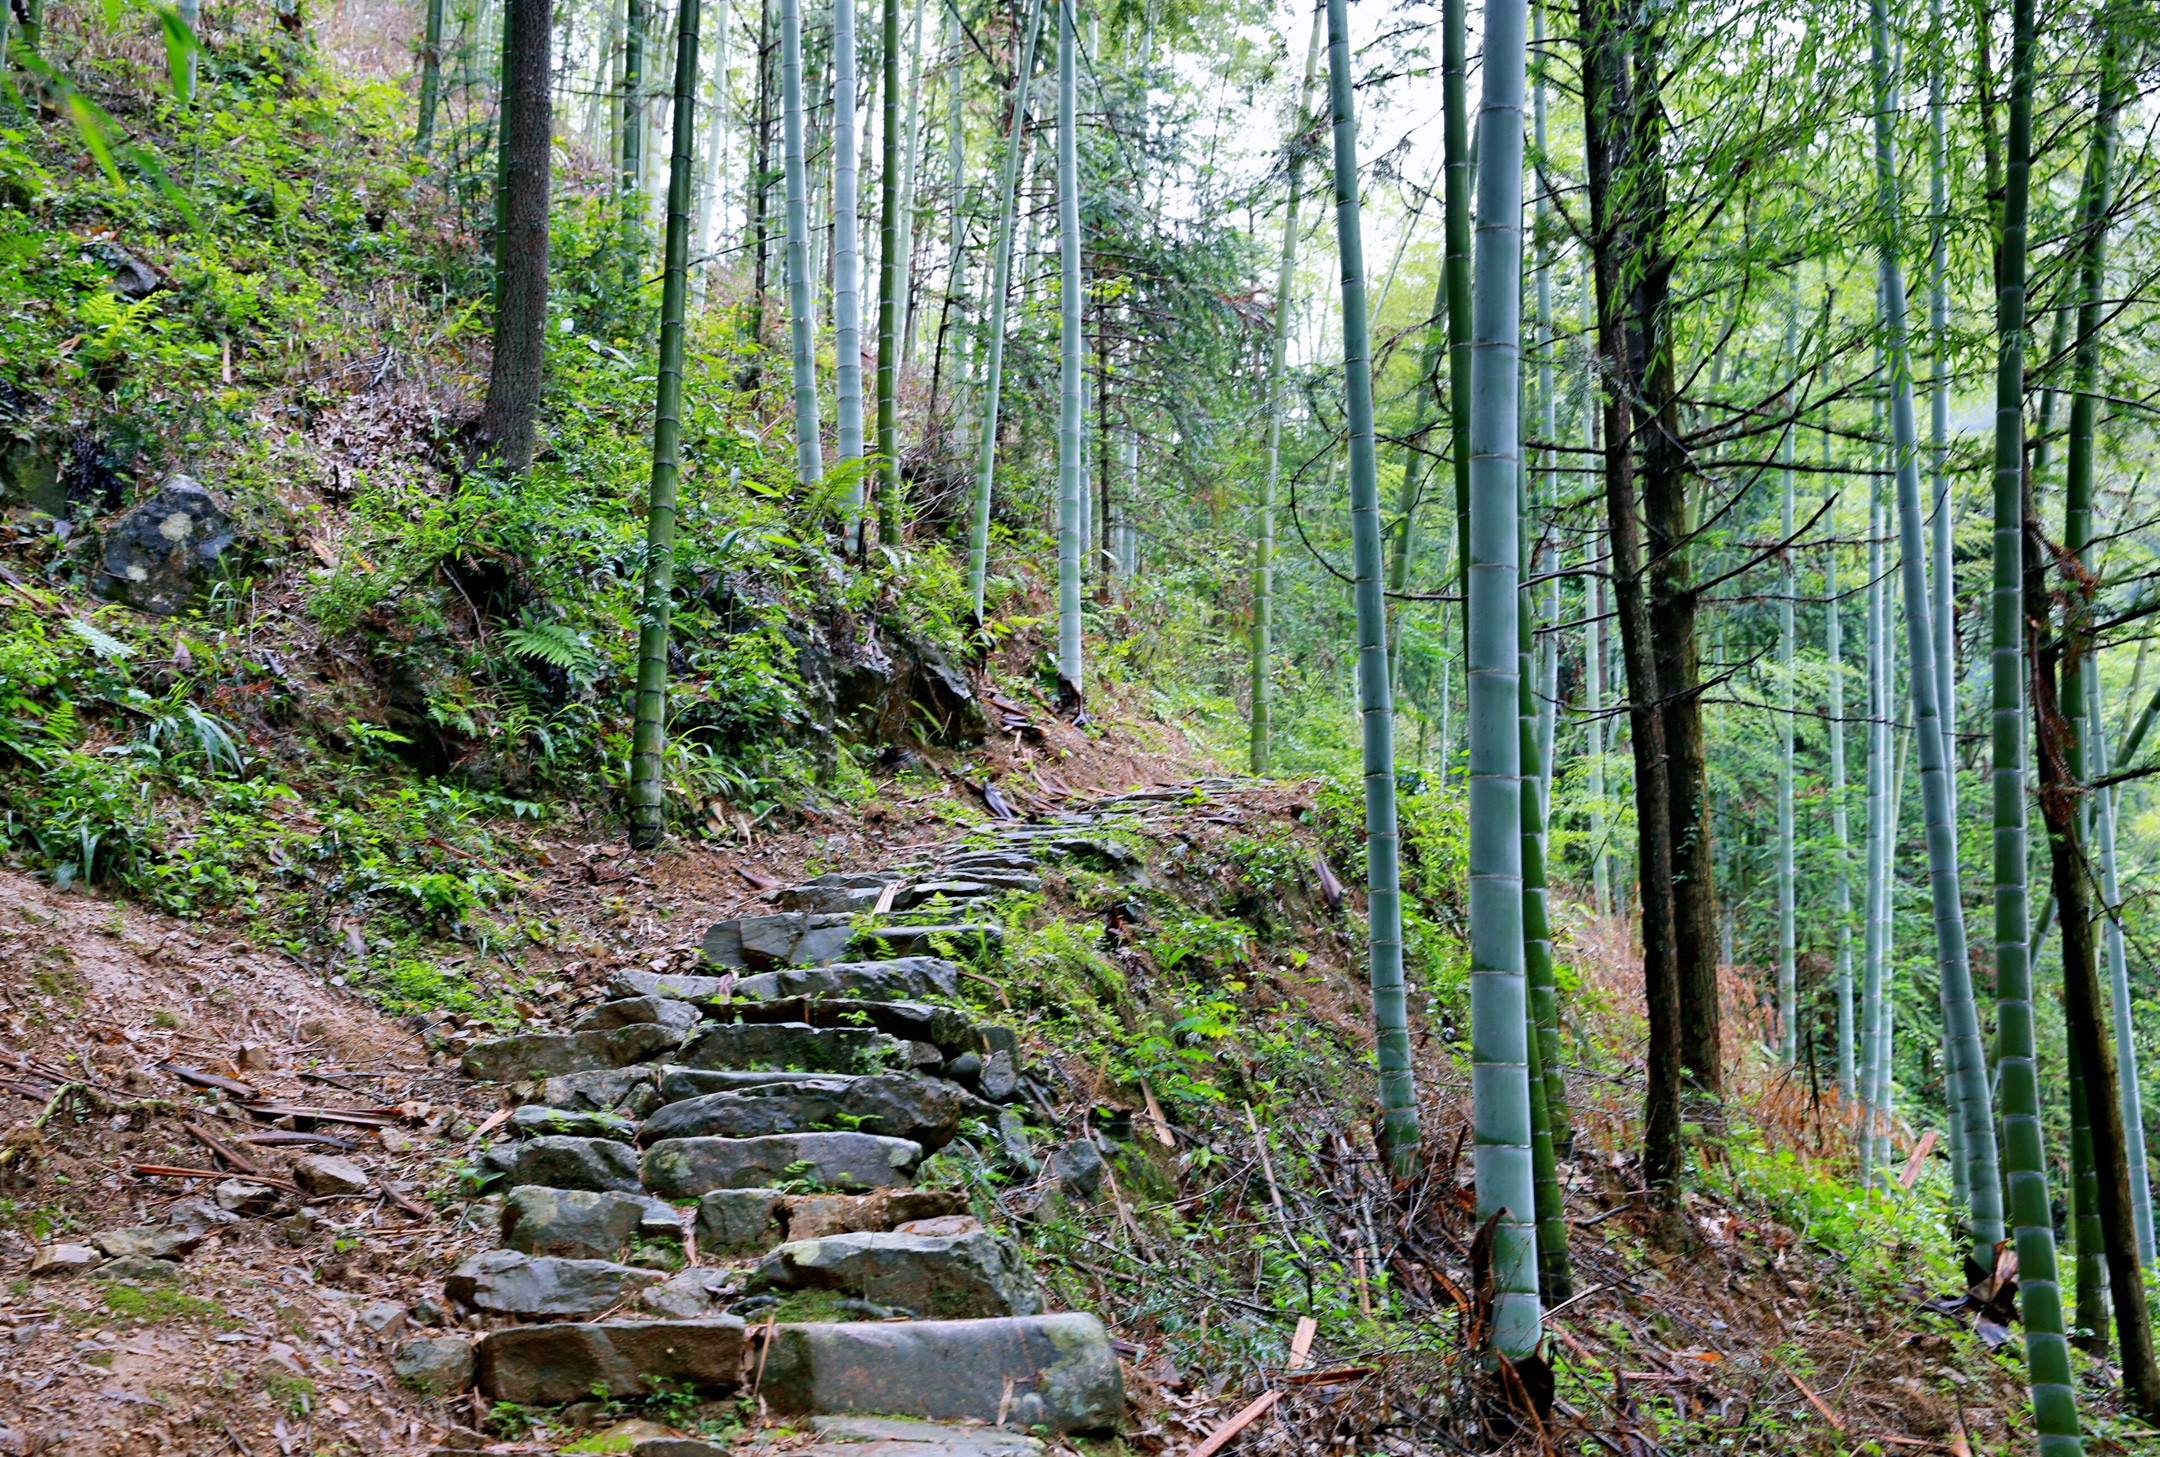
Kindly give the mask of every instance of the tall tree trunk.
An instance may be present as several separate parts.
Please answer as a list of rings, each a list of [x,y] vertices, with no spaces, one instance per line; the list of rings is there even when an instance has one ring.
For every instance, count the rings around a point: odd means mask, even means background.
[[[1395,1175],[1405,1176],[1415,1169],[1419,1136],[1402,967],[1402,937],[1391,691],[1388,677],[1369,336],[1367,326],[1353,85],[1345,0],[1326,0],[1338,255],[1340,264],[1356,613],[1367,863],[1369,972],[1375,1026],[1383,1150]],[[1534,1343],[1536,1277],[1525,1125],[1519,1198],[1511,1192],[1524,1238],[1518,1250],[1531,1299]],[[1521,928],[1518,902],[1511,926],[1517,993],[1512,1017],[1518,1048],[1524,1027],[1520,991]],[[1508,703],[1509,742],[1513,741],[1513,698]],[[1482,1170],[1485,1136],[1480,1127],[1480,1166]],[[1520,1119],[1527,1125],[1526,1089]]]
[[[1890,774],[1888,681],[1884,671],[1885,516],[1881,474],[1869,473],[1868,585],[1866,591],[1866,655],[1868,682],[1866,835],[1862,969],[1860,997],[1858,1169],[1862,1184],[1873,1187],[1879,1169],[1876,1140],[1880,1126],[1879,1087],[1886,957],[1884,899],[1891,882],[1886,868],[1892,854],[1888,825],[1891,797],[1886,785]]]
[[[1840,595],[1837,574],[1837,546],[1827,546],[1824,560],[1825,648],[1828,670],[1828,726],[1831,779],[1831,812],[1836,850],[1835,901],[1837,914],[1835,964],[1837,1007],[1837,1085],[1848,1108],[1854,1104],[1857,1092],[1855,1046],[1854,984],[1852,975],[1850,853]]]
[[[1253,568],[1254,601],[1249,669],[1250,700],[1249,763],[1253,774],[1269,772],[1272,683],[1273,572],[1276,494],[1280,478],[1280,454],[1288,342],[1293,315],[1302,179],[1311,124],[1312,95],[1325,19],[1325,5],[1315,7],[1297,102],[1286,143],[1287,182],[1270,345],[1264,468],[1256,511]]]
[[[642,259],[643,195],[639,184],[643,173],[644,106],[644,63],[648,25],[648,0],[627,0],[620,110],[620,149],[617,192],[619,213],[622,285],[626,292],[635,290],[640,280]]]
[[[2003,1236],[1992,1105],[1971,978],[1959,879],[1957,832],[1950,780],[1953,767],[1939,709],[1936,636],[1927,577],[1904,280],[1897,248],[1899,205],[1893,120],[1896,109],[1886,0],[1872,0],[1878,192],[1886,230],[1880,244],[1881,291],[1888,329],[1891,403],[1910,685],[1920,772],[1937,966],[1952,1071],[1957,1083],[1963,1147],[1972,1177],[1972,1222],[1976,1257],[1984,1260]]]
[[[969,583],[973,616],[979,625],[983,618],[989,530],[999,414],[1003,358],[1020,177],[1026,145],[1028,95],[1044,10],[1060,0],[1033,0],[1023,51],[1015,75],[1008,135],[1002,165],[999,232],[993,261],[983,380],[983,415],[969,549]]]
[[[2034,47],[2034,0],[2013,0],[2011,77],[1997,278],[1998,358],[1994,452],[1990,656],[1994,925],[2000,1059],[1997,1085],[2002,1108],[2005,1179],[2018,1259],[2019,1289],[2034,1420],[2042,1457],[2078,1457],[2083,1451],[2064,1328],[2037,1079],[2028,925],[2024,783],[2023,627],[2024,457],[2023,404],[2026,321],[2026,268]]]
[[[1543,765],[1539,733],[1539,701],[1534,691],[1532,594],[1527,588],[1516,592],[1518,704],[1521,772],[1520,825],[1525,986],[1529,1026],[1526,1046],[1540,1295],[1548,1305],[1567,1299],[1571,1293],[1566,1220],[1557,1173],[1555,1107],[1565,1108],[1565,1083],[1558,1075],[1557,999],[1547,890],[1545,801],[1540,787]],[[1527,474],[1518,497],[1518,558],[1528,559]]]
[[[909,42],[909,78],[904,129],[904,152],[900,188],[901,203],[898,212],[898,254],[902,260],[904,291],[899,361],[903,368],[913,367],[919,296],[914,286],[914,243],[919,192],[918,166],[921,138],[922,48],[924,0],[915,0]]]
[[[630,842],[633,849],[650,850],[662,842],[665,812],[665,728],[673,559],[677,520],[685,317],[689,262],[700,0],[681,0],[677,24],[670,172],[664,240],[664,270],[638,663],[631,777]]]
[[[965,410],[962,384],[966,371],[964,333],[959,332],[965,321],[966,216],[964,99],[962,62],[965,37],[957,10],[950,16],[946,73],[947,128],[947,260],[937,343],[934,353],[927,420],[935,424],[948,341],[958,340],[952,374],[952,437],[957,444],[960,434],[958,423]]]
[[[2089,1354],[2104,1358],[2109,1349],[2108,1282],[2088,1093],[2075,1037],[2066,1038],[2065,1072],[2069,1088],[2070,1117],[2069,1160],[2070,1179],[2069,1225],[2074,1255],[2074,1306],[2073,1343]],[[2065,993],[2063,1007],[2067,1027],[2070,1007]]]
[[[703,301],[717,246],[723,178],[725,173],[730,53],[730,0],[717,0],[714,22],[715,58],[709,93],[710,122],[706,150],[704,184],[700,187],[692,268],[692,296],[695,301]]]
[[[798,484],[808,493],[823,480],[822,448],[816,380],[808,208],[808,176],[804,132],[800,0],[780,0],[783,134],[786,205],[786,279],[789,305]]]
[[[1520,636],[1520,318],[1522,275],[1522,169],[1527,10],[1523,0],[1488,0],[1485,12],[1483,83],[1478,122],[1478,210],[1482,225],[1476,239],[1469,449],[1471,469],[1468,587],[1470,752],[1469,823],[1471,991],[1477,1218],[1492,1225],[1493,1346],[1502,1357],[1518,1361],[1535,1351],[1542,1335],[1537,1273],[1528,1009],[1524,973]],[[1343,0],[1330,0],[1332,45],[1344,52],[1337,71],[1338,94],[1347,92],[1348,51],[1332,22]],[[1338,197],[1344,192],[1343,163],[1338,159]]]
[[[1800,1046],[1797,982],[1794,841],[1794,614],[1795,572],[1790,549],[1780,552],[1777,659],[1781,701],[1778,722],[1776,891],[1778,926],[1778,992],[1781,1059],[1788,1066],[1798,1063]],[[1780,442],[1781,460],[1780,539],[1789,541],[1794,533],[1794,480],[1792,466],[1796,425],[1787,425]],[[1797,297],[1787,300],[1784,358],[1796,367]]]
[[[1083,700],[1081,593],[1081,540],[1086,502],[1083,433],[1083,292],[1077,137],[1076,30],[1075,0],[1057,0],[1059,101],[1057,147],[1061,327],[1061,399],[1058,458],[1059,479],[1057,668],[1062,701],[1075,711]]]
[[[881,545],[897,549],[902,539],[902,480],[897,414],[900,315],[907,291],[907,269],[901,241],[900,0],[883,0],[881,46],[882,94],[880,188],[880,233],[881,267],[878,322],[876,408],[879,485],[877,509]]]
[[[833,303],[836,356],[836,452],[840,467],[859,465],[865,455],[862,376],[859,122],[857,104],[859,88],[855,0],[832,0]],[[848,476],[846,526],[849,551],[860,554],[866,529],[863,517],[865,487],[861,470]]]
[[[2130,1190],[2140,1258],[2149,1270],[2155,1263],[2154,1235],[2150,1183],[2122,913],[2123,900],[2118,885],[2115,842],[2116,790],[2112,787],[2101,790],[2096,799],[2096,833],[2100,856],[2104,922],[2103,942],[2107,957]],[[2092,770],[2103,778],[2110,771],[2105,735],[2095,731]],[[2091,720],[2100,722],[2098,672],[2087,675],[2093,700]]]
[[[1637,864],[1648,1032],[1643,1175],[1659,1208],[1676,1209],[1684,1163],[1681,1108],[1681,1013],[1671,884],[1674,871],[1662,697],[1646,589],[1643,532],[1636,496],[1633,403],[1641,387],[1628,336],[1628,287],[1641,247],[1641,199],[1631,182],[1638,121],[1628,37],[1617,15],[1601,0],[1581,0],[1578,16],[1583,52],[1585,156],[1592,218],[1591,243],[1598,309],[1598,349],[1605,362],[1602,471],[1615,605],[1628,690],[1629,728],[1636,794]]]
[[[422,73],[418,105],[418,116],[414,148],[424,156],[430,151],[434,137],[436,114],[439,103],[445,0],[428,0],[423,45],[421,49]],[[190,81],[194,77],[194,57],[190,54]]]
[[[1458,589],[1466,589],[1470,556],[1470,462],[1469,457],[1472,315],[1472,181],[1467,105],[1468,61],[1465,0],[1443,0],[1444,276],[1449,349],[1450,462],[1453,476]]]
[[[552,113],[550,83],[551,26],[548,0],[506,0],[509,39],[505,104],[502,229],[505,244],[487,397],[475,431],[482,453],[499,458],[507,470],[521,473],[530,467],[535,453],[535,420],[543,382],[548,283],[548,239]]]

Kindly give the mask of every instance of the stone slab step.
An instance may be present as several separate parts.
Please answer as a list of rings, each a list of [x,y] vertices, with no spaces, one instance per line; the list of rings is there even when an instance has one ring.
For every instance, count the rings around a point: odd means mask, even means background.
[[[717,923],[703,937],[700,948],[704,963],[714,968],[759,971],[785,966],[812,966],[828,964],[838,959],[853,938],[853,918],[847,915],[785,912],[767,916],[738,918]]]
[[[961,1009],[912,1000],[870,1000],[847,997],[791,996],[769,1001],[732,1004],[730,1013],[744,1022],[798,1022],[815,1027],[866,1026],[903,1041],[928,1043],[946,1057],[981,1048],[974,1019]]]
[[[703,1017],[702,1010],[690,1001],[653,994],[647,994],[606,1001],[580,1017],[572,1026],[572,1032],[607,1029],[649,1023],[686,1030],[696,1025]]]
[[[826,1130],[849,1130],[913,1141],[933,1152],[953,1140],[961,1119],[978,1108],[976,1098],[944,1079],[878,1074],[814,1076],[707,1094],[664,1105],[645,1121],[638,1139],[648,1146],[663,1140],[702,1137],[746,1138]]]
[[[730,1447],[687,1438],[651,1439],[630,1448],[635,1457],[760,1457],[785,1451],[789,1457],[1040,1457],[1047,1449],[1041,1441],[1021,1433],[973,1424],[940,1424],[885,1417],[815,1417],[809,1423],[815,1442],[804,1447],[793,1433],[779,1436],[771,1445],[755,1440],[747,1447]]]
[[[610,1029],[560,1034],[523,1034],[474,1044],[464,1055],[459,1066],[466,1077],[481,1081],[537,1080],[570,1073],[619,1068],[648,1060],[677,1046],[683,1039],[682,1030],[650,1022]]]
[[[683,1240],[682,1212],[652,1196],[611,1191],[570,1190],[529,1184],[512,1189],[504,1200],[499,1234],[506,1248],[530,1255],[611,1261],[640,1241]]]
[[[857,1195],[833,1194],[787,1195],[772,1189],[734,1189],[710,1191],[701,1198],[695,1215],[699,1251],[730,1255],[761,1254],[784,1242],[865,1231],[884,1231],[918,1222],[964,1215],[968,1200],[961,1190],[934,1189],[885,1189]]]
[[[664,1280],[664,1273],[601,1260],[535,1256],[506,1248],[478,1253],[459,1264],[445,1280],[445,1295],[456,1304],[488,1314],[522,1316],[588,1316],[603,1313],[637,1292]]]
[[[817,1028],[806,1023],[721,1023],[704,1026],[682,1045],[675,1059],[679,1066],[703,1069],[859,1073],[873,1070],[878,1065],[905,1065],[905,1046],[868,1027]]]
[[[981,954],[1001,950],[1003,941],[1002,927],[987,923],[956,923],[933,925],[885,925],[860,931],[854,942],[888,957],[936,955],[941,953],[941,943],[947,943],[963,953]]]
[[[641,1170],[646,1188],[666,1198],[696,1198],[716,1189],[753,1188],[795,1179],[812,1179],[828,1189],[861,1190],[908,1184],[924,1153],[921,1145],[911,1141],[850,1132],[809,1132],[751,1138],[695,1137],[661,1140],[645,1151]]]
[[[823,966],[788,968],[742,976],[731,990],[734,997],[761,1000],[786,997],[840,996],[883,1001],[957,996],[960,967],[936,956],[910,956],[883,960],[838,962]]]
[[[645,970],[623,970],[615,973],[606,986],[609,998],[622,999],[650,996],[699,1003],[724,999],[733,979],[726,975],[672,974],[657,973]]]
[[[760,1392],[772,1411],[783,1414],[866,1414],[1005,1424],[1024,1430],[1042,1426],[1059,1433],[1111,1429],[1123,1418],[1124,1398],[1121,1374],[1106,1331],[1093,1315],[1067,1313],[1011,1319],[779,1325],[767,1354]]]
[[[483,1168],[501,1174],[505,1192],[526,1185],[542,1185],[557,1189],[612,1191],[634,1194],[642,1192],[637,1151],[631,1144],[607,1139],[548,1134],[512,1143],[498,1143],[485,1150],[480,1159]]]
[[[634,1141],[638,1126],[634,1119],[610,1112],[556,1107],[543,1103],[528,1103],[514,1109],[506,1126],[512,1137],[531,1137],[555,1135]]]
[[[960,1234],[936,1235],[894,1232],[866,1232],[792,1241],[766,1255],[745,1287],[748,1292],[821,1290],[907,1312],[915,1317],[945,1320],[1034,1315],[1040,1311],[1040,1299],[1024,1266],[992,1235],[978,1225]]]
[[[660,1101],[654,1091],[656,1071],[652,1066],[636,1065],[617,1069],[603,1069],[550,1077],[535,1083],[521,1084],[521,1088],[549,1107],[575,1111],[618,1112],[629,1118],[641,1117]]]
[[[559,1405],[596,1397],[636,1397],[688,1386],[698,1391],[726,1392],[740,1385],[745,1326],[740,1318],[721,1316],[685,1321],[621,1321],[524,1326],[490,1332],[477,1342],[475,1379],[481,1391],[491,1399],[529,1405]]]

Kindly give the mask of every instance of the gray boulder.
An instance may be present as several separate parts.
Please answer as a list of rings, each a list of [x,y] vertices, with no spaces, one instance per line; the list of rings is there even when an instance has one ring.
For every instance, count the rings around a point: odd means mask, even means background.
[[[109,1259],[136,1257],[152,1259],[180,1259],[193,1252],[201,1243],[204,1235],[169,1225],[159,1225],[96,1233],[90,1242]]]
[[[977,1226],[966,1233],[938,1235],[892,1232],[863,1232],[786,1243],[766,1256],[751,1277],[748,1290],[828,1290],[925,1318],[956,1319],[1034,1315],[1041,1305],[1029,1274],[990,1233]]]
[[[545,1079],[564,1074],[619,1068],[650,1059],[677,1046],[683,1039],[682,1029],[651,1023],[639,1023],[612,1029],[564,1034],[524,1034],[477,1043],[466,1052],[459,1066],[466,1077],[481,1081]]]
[[[701,1022],[704,1013],[689,1001],[671,999],[656,995],[647,995],[605,1002],[589,1011],[572,1024],[572,1032],[603,1030],[647,1023],[687,1030]]]
[[[770,1247],[779,1233],[778,1219],[786,1197],[776,1190],[760,1188],[710,1190],[700,1198],[696,1216],[698,1250],[718,1255],[758,1253]]]
[[[556,1405],[593,1398],[637,1397],[686,1386],[704,1392],[726,1392],[738,1385],[743,1351],[743,1323],[738,1317],[718,1316],[689,1321],[633,1321],[525,1326],[491,1332],[478,1343],[477,1382],[483,1393],[495,1400],[530,1405]]]
[[[445,1295],[458,1304],[490,1314],[526,1316],[580,1316],[597,1314],[664,1278],[660,1272],[604,1261],[526,1255],[519,1251],[498,1249],[478,1254],[461,1263],[445,1280]]]
[[[959,966],[935,956],[912,956],[880,961],[841,962],[822,966],[788,968],[746,976],[736,982],[735,997],[762,1000],[790,997],[846,996],[872,1001],[914,1000],[929,996],[955,997],[958,993]]]
[[[503,1170],[505,1190],[525,1185],[543,1185],[558,1189],[640,1192],[637,1151],[629,1144],[603,1139],[555,1135],[548,1135],[490,1149],[488,1161]]]
[[[469,1390],[473,1383],[475,1364],[473,1341],[462,1337],[424,1336],[405,1339],[395,1348],[392,1359],[393,1373],[400,1384],[425,1395],[438,1397],[458,1394]]]
[[[1100,1152],[1090,1140],[1084,1138],[1069,1142],[1055,1151],[1050,1158],[1051,1174],[1060,1190],[1083,1200],[1092,1197],[1103,1180],[1105,1165]]]
[[[813,1132],[740,1139],[712,1137],[669,1139],[654,1144],[643,1156],[642,1171],[647,1188],[664,1197],[697,1197],[715,1189],[759,1187],[793,1179],[808,1179],[830,1189],[866,1189],[907,1184],[924,1151],[912,1141],[849,1132]]]
[[[546,1078],[540,1088],[540,1102],[560,1109],[604,1112],[622,1110],[632,1117],[641,1117],[658,1103],[653,1095],[655,1069],[643,1066],[629,1066],[615,1069],[601,1069]]]
[[[521,1105],[514,1110],[507,1126],[513,1137],[558,1135],[634,1141],[638,1125],[633,1120],[614,1113],[560,1108],[538,1103]]]
[[[292,1167],[292,1178],[303,1188],[315,1195],[350,1195],[364,1193],[370,1186],[370,1180],[366,1172],[350,1160],[330,1155],[310,1155],[297,1160]]]
[[[663,1201],[645,1195],[608,1191],[572,1190],[530,1185],[513,1189],[504,1202],[500,1227],[501,1240],[509,1249],[531,1255],[611,1260],[640,1240],[682,1240],[682,1227],[677,1211]]]
[[[658,1084],[658,1097],[662,1105],[717,1092],[733,1092],[768,1086],[792,1084],[812,1076],[845,1076],[845,1074],[812,1074],[799,1072],[718,1070],[689,1068],[670,1065],[661,1069]]]
[[[813,1071],[853,1073],[868,1071],[882,1062],[897,1061],[905,1054],[901,1045],[869,1028],[819,1028],[801,1023],[731,1023],[708,1025],[693,1033],[676,1059],[681,1066],[709,1069]]]
[[[704,1095],[665,1105],[644,1122],[639,1139],[648,1145],[664,1139],[710,1136],[741,1138],[827,1129],[846,1129],[913,1141],[931,1152],[952,1141],[961,1119],[976,1105],[959,1087],[945,1081],[884,1073],[880,1075],[814,1077]]]
[[[847,915],[788,912],[773,915],[735,919],[715,924],[701,941],[701,954],[707,964],[725,969],[763,970],[777,967],[822,965],[835,961],[853,936],[853,918]]]
[[[771,1410],[779,1414],[854,1413],[919,1417],[935,1421],[1005,1422],[1025,1430],[1041,1426],[1060,1433],[1112,1429],[1123,1417],[1124,1395],[1118,1362],[1100,1320],[1085,1314],[1058,1314],[995,1320],[782,1324],[768,1352],[760,1391]]]
[[[106,532],[101,568],[94,585],[97,595],[155,615],[169,616],[188,606],[200,590],[225,571],[224,556],[236,540],[228,507],[202,485],[182,473],[168,476],[155,493],[120,516]]]
[[[691,1267],[679,1271],[662,1281],[639,1292],[636,1302],[639,1307],[655,1315],[673,1319],[692,1319],[706,1314],[734,1293],[736,1276],[733,1272],[707,1267]]]

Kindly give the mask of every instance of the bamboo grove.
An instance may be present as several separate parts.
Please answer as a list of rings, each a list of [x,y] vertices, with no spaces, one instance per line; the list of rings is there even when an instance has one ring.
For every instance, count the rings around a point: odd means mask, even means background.
[[[962,577],[977,626],[1024,581],[1040,589],[1048,686],[1072,718],[1138,652],[1181,665],[1192,715],[1257,773],[1340,772],[1363,783],[1369,966],[1385,1154],[1405,1178],[1424,1156],[1408,1024],[1413,994],[1458,998],[1473,1099],[1477,1214],[1490,1225],[1489,1348],[1509,1367],[1539,1359],[1543,1309],[1572,1288],[1558,1177],[1571,1140],[1565,928],[1609,916],[1630,926],[1645,1053],[1629,1075],[1642,1195],[1684,1249],[1690,1172],[1736,1129],[1728,1093],[1747,1068],[1803,1082],[1858,1186],[1887,1190],[1922,1139],[1943,1151],[1974,1306],[2018,1300],[2040,1451],[2084,1451],[2069,1348],[2109,1353],[2133,1404],[2160,1420],[2147,1289],[2155,1253],[2139,1050],[2160,1036],[2151,785],[2160,702],[2154,495],[2160,19],[2124,0],[1836,6],[1441,3],[1218,11],[1169,0],[879,0],[622,0],[429,0],[413,142],[493,221],[495,349],[478,444],[513,472],[532,462],[551,307],[614,308],[660,338],[628,806],[636,846],[666,833],[667,702],[685,337],[721,338],[782,419],[801,497],[821,503],[859,570],[936,556]],[[1440,795],[1466,823],[1465,960],[1406,907],[1399,797]],[[550,233],[550,187],[565,157],[606,184],[576,189],[585,225]]]

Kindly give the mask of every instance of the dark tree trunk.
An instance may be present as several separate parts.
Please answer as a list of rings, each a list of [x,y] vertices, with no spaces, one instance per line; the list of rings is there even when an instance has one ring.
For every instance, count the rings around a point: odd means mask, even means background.
[[[1628,40],[1603,0],[1582,0],[1580,13],[1592,251],[1598,308],[1598,348],[1606,385],[1601,400],[1604,449],[1602,464],[1618,625],[1627,679],[1630,735],[1635,771],[1645,1001],[1648,1019],[1648,1082],[1645,1098],[1644,1179],[1662,1208],[1677,1202],[1682,1169],[1680,997],[1671,888],[1674,872],[1663,700],[1646,589],[1643,538],[1635,490],[1635,425],[1631,401],[1639,396],[1637,361],[1626,330],[1627,278],[1641,258],[1641,210],[1634,176],[1640,112],[1634,103]]]
[[[2060,637],[2052,631],[2042,562],[2053,555],[2041,535],[2028,472],[2024,508],[2024,599],[2029,630],[2036,632],[2031,687],[2035,724],[2040,806],[2046,830],[2063,965],[2063,1001],[2067,1036],[2076,1051],[2090,1125],[2100,1220],[2125,1391],[2148,1419],[2160,1417],[2160,1368],[2156,1363],[2129,1190],[2128,1164],[2115,1057],[2098,972],[2090,892],[2092,872],[2080,843],[2078,809],[2085,789],[2072,772],[2071,727],[2061,708],[2059,680],[2064,656],[2089,649],[2080,637],[2084,616],[2077,582],[2069,583],[2072,619]]]
[[[548,291],[548,242],[552,109],[550,52],[551,20],[548,0],[508,0],[504,167],[504,251],[488,394],[476,431],[482,454],[495,456],[511,471],[521,472],[531,465],[535,448],[535,419],[543,382],[545,321]]]

